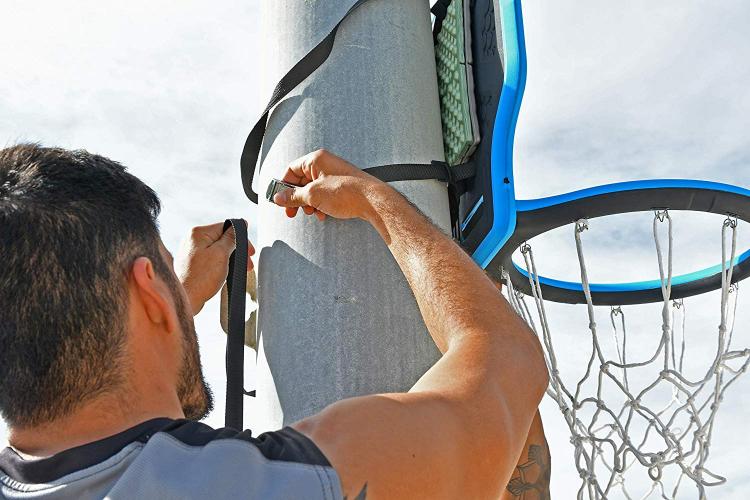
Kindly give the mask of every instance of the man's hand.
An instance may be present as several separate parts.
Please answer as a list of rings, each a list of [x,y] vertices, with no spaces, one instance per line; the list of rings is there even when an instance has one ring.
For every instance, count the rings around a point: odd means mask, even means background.
[[[300,206],[307,215],[316,215],[321,221],[328,215],[341,219],[360,218],[367,219],[370,214],[370,205],[366,198],[366,193],[375,186],[383,183],[344,160],[323,150],[318,150],[294,161],[288,168],[282,181],[302,187],[285,190],[275,195],[274,202],[286,208],[286,214],[290,217],[295,217]]]
[[[189,298],[193,314],[198,314],[204,304],[220,290],[228,274],[229,259],[235,248],[234,236],[234,230],[231,226],[226,232],[222,232],[224,222],[194,227],[189,237],[183,242],[175,265],[177,274],[185,289]],[[252,269],[253,264],[250,258],[255,252],[254,247],[248,242],[248,270]]]

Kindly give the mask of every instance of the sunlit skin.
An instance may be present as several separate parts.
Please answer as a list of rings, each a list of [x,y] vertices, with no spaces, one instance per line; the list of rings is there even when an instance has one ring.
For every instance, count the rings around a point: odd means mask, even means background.
[[[336,470],[346,498],[359,498],[364,491],[368,499],[501,498],[526,450],[536,410],[548,382],[540,343],[471,258],[392,188],[330,153],[319,151],[292,162],[283,180],[304,186],[277,194],[275,200],[291,218],[299,212],[319,218],[364,219],[381,235],[413,291],[429,333],[443,355],[408,392],[371,395],[342,400],[291,426],[312,439]],[[128,309],[123,386],[96,400],[86,401],[73,413],[47,427],[11,430],[11,445],[29,456],[44,456],[118,433],[149,418],[200,415],[211,405],[202,380],[192,317],[220,288],[228,267],[228,259],[234,245],[232,234],[221,236],[221,223],[193,230],[187,253],[187,265],[178,272],[183,284],[173,294],[169,281],[162,280],[147,257],[136,258],[128,272]],[[162,254],[171,267],[173,259],[163,247]]]
[[[181,326],[179,300],[190,305],[189,318],[182,318],[192,326],[192,313],[200,310],[205,302],[219,290],[226,276],[229,257],[234,248],[234,235],[231,230],[222,235],[223,223],[194,228],[191,237],[183,247],[183,256],[177,266],[182,285],[177,287],[182,297],[174,297],[169,284],[156,273],[152,262],[147,256],[134,259],[127,276],[128,300],[123,385],[82,405],[71,414],[46,425],[24,428],[10,427],[9,432],[9,444],[25,457],[43,457],[113,435],[149,419],[160,417],[184,418],[183,404],[178,395],[178,390],[185,346],[183,330]],[[170,269],[174,270],[174,259],[170,252],[160,243],[160,252]],[[253,254],[254,250],[250,244],[248,253]],[[248,258],[248,266],[252,268],[252,262]]]
[[[337,469],[346,498],[359,498],[364,491],[368,499],[412,499],[501,498],[524,450],[536,410],[548,380],[540,343],[469,256],[392,188],[327,151],[317,151],[291,162],[282,180],[301,187],[275,194],[274,202],[284,207],[288,217],[295,217],[300,211],[324,221],[328,216],[341,219],[360,218],[370,223],[380,234],[411,287],[428,331],[443,355],[407,393],[392,393],[346,399],[292,426],[311,437]]]

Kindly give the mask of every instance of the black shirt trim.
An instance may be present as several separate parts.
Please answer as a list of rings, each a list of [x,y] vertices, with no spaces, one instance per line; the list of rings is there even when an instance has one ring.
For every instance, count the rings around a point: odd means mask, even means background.
[[[293,462],[330,467],[330,463],[319,449],[310,439],[290,427],[286,427],[278,431],[264,433],[254,438],[250,430],[240,431],[230,428],[214,429],[203,423],[182,419],[157,418],[142,423],[115,435],[90,443],[63,451],[50,457],[33,460],[25,460],[9,447],[0,452],[0,470],[13,479],[24,483],[35,484],[52,482],[74,472],[88,468],[106,460],[118,453],[128,445],[135,442],[146,443],[155,433],[164,432],[190,446],[204,446],[213,440],[228,439],[238,439],[252,444],[269,460]]]

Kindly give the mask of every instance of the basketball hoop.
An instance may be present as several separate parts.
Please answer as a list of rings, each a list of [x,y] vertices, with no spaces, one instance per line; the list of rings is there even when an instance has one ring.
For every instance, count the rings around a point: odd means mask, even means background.
[[[518,201],[517,229],[500,252],[503,264],[501,270],[509,303],[541,339],[551,380],[547,392],[559,408],[570,431],[576,468],[582,480],[577,498],[610,499],[618,489],[629,500],[632,488],[626,479],[641,467],[651,485],[643,497],[675,498],[688,481],[695,484],[701,499],[706,498],[708,488],[725,483],[726,478],[708,468],[709,454],[718,411],[728,388],[747,370],[750,363],[750,348],[733,346],[734,321],[739,290],[738,282],[750,274],[749,251],[737,256],[738,220],[750,222],[750,190],[714,183],[672,180],[625,183],[600,187],[542,200]],[[653,210],[653,234],[660,277],[656,280],[621,284],[590,284],[584,249],[584,236],[592,219],[609,214]],[[721,228],[721,264],[710,268],[677,277],[673,273],[673,234],[671,210],[701,211],[725,215]],[[561,374],[560,359],[556,353],[547,309],[550,302],[585,305],[591,351],[583,376],[572,382]],[[686,298],[716,290],[721,294],[716,346],[702,376],[693,377],[686,374]],[[553,228],[572,223],[581,281],[577,283],[541,277],[529,239]],[[643,304],[661,302],[660,339],[654,352],[644,359],[630,359],[626,313],[622,306]],[[601,347],[605,334],[595,321],[595,308],[608,307],[615,351],[608,353]],[[524,266],[516,265],[510,257],[519,247]]]

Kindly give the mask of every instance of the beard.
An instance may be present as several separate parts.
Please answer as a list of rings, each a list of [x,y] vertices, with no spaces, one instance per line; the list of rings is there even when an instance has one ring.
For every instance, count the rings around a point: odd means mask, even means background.
[[[203,375],[198,342],[192,315],[190,314],[179,283],[175,278],[170,287],[174,297],[178,318],[183,335],[183,356],[178,380],[177,393],[185,418],[192,420],[200,420],[206,417],[214,408],[214,401],[213,394]]]

